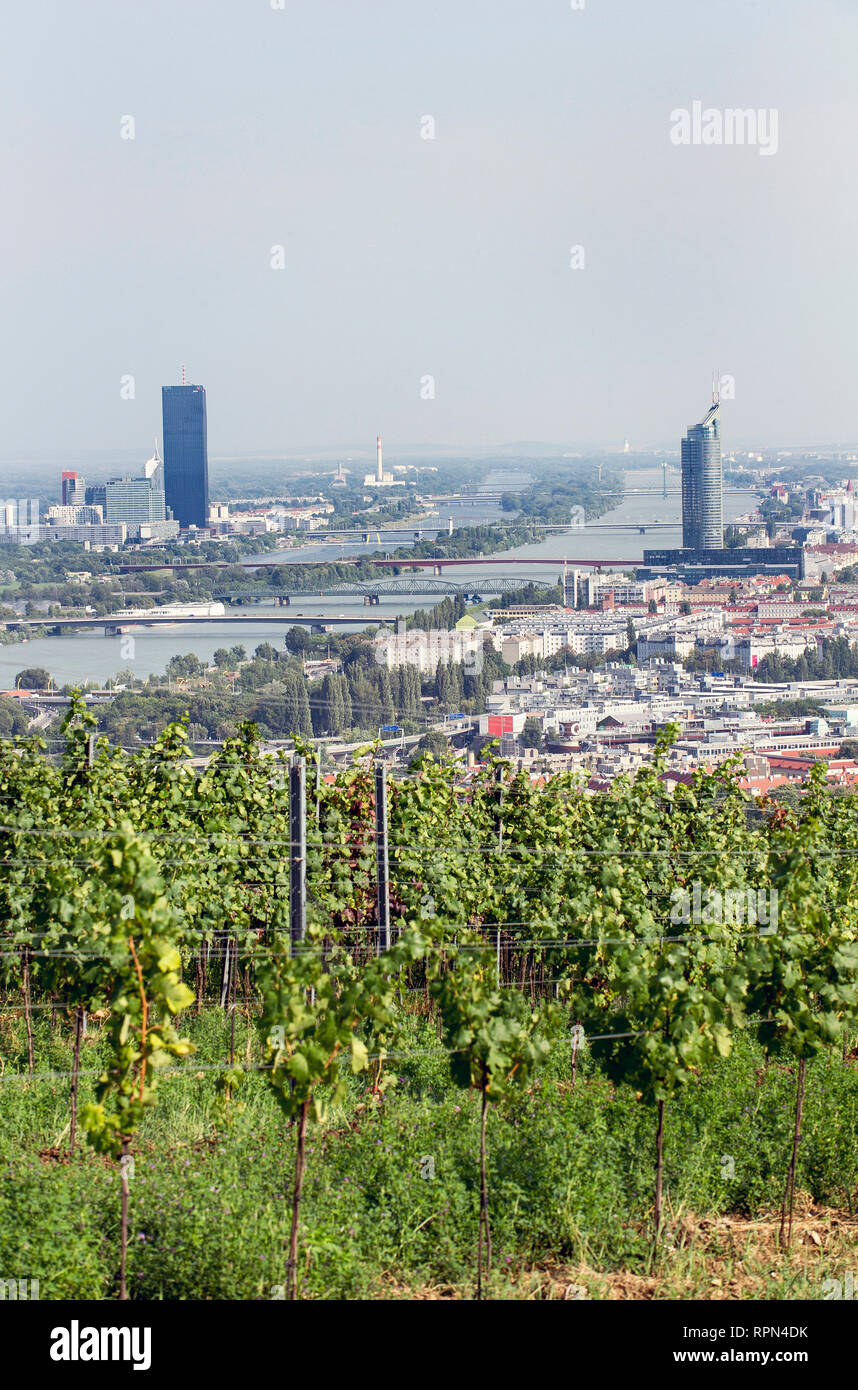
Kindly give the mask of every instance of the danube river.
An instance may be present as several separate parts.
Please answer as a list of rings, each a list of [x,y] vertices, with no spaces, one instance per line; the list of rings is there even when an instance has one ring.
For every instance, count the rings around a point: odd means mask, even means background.
[[[129,670],[137,679],[164,672],[171,655],[193,653],[209,663],[216,648],[242,645],[249,655],[263,641],[282,648],[285,631],[296,622],[291,610],[260,604],[229,610],[234,615],[269,612],[282,614],[282,624],[224,621],[204,625],[182,624],[167,628],[133,630],[133,655],[128,654],[127,637],[107,636],[96,630],[60,636],[48,636],[0,647],[0,688],[13,689],[17,673],[27,666],[47,668],[58,685],[89,681],[103,684]],[[479,592],[479,576],[510,575],[524,582],[533,577],[547,584],[556,581],[565,558],[573,566],[576,558],[641,560],[644,548],[664,548],[681,546],[679,491],[661,497],[662,475],[661,468],[627,473],[627,495],[620,506],[599,519],[599,526],[585,526],[549,536],[545,541],[497,554],[487,568],[444,568],[445,578],[461,578]],[[308,594],[294,601],[295,609],[319,614],[356,616],[365,611],[367,624],[432,606],[433,597],[394,598],[365,610],[362,598],[333,597],[324,599]],[[377,540],[368,546],[325,544],[303,546],[293,553],[302,560],[332,560],[361,553],[379,553]],[[455,508],[454,523],[463,525],[498,519],[498,507],[488,503],[483,506]],[[725,521],[733,520],[753,507],[755,494],[728,492],[725,497]],[[549,566],[503,565],[504,556],[558,559],[557,574]],[[635,530],[609,529],[605,523],[644,525],[654,522],[668,523],[642,536]],[[503,475],[486,483],[512,489],[516,475]],[[678,471],[668,473],[668,489],[678,489]],[[443,555],[444,534],[438,537],[439,555]],[[403,544],[398,535],[391,548]],[[640,495],[630,490],[639,488],[648,490]],[[444,521],[451,510],[442,507]]]

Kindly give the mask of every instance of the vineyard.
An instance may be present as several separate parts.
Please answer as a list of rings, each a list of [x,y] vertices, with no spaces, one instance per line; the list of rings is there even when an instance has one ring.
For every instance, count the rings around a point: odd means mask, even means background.
[[[245,724],[200,771],[181,723],[132,753],[110,745],[81,701],[74,701],[64,726],[64,752],[51,757],[37,738],[0,742],[3,872],[0,902],[0,1277],[37,1280],[42,1298],[204,1299],[608,1296],[618,1280],[647,1282],[647,1297],[818,1297],[856,1250],[858,1185],[858,806],[853,796],[832,796],[818,767],[795,810],[749,797],[729,763],[667,793],[662,777],[674,729],[665,730],[647,767],[593,796],[569,773],[538,787],[497,760],[472,772],[426,757],[394,780],[366,748],[349,769],[322,779],[311,747],[296,737],[294,754],[263,755],[254,726]],[[710,1288],[713,1231],[730,1245]],[[805,1240],[809,1210],[824,1230]]]

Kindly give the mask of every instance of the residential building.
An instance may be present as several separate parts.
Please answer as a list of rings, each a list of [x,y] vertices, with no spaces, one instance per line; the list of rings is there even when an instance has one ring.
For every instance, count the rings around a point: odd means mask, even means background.
[[[451,631],[444,629],[411,629],[393,633],[386,631],[379,633],[374,640],[375,658],[378,663],[388,668],[405,665],[416,666],[422,674],[432,674],[440,662],[455,662],[477,669],[482,653],[482,646],[486,633],[482,630]]]

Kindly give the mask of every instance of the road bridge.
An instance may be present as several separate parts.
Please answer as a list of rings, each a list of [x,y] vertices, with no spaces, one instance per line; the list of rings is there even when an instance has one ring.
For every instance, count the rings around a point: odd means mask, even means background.
[[[213,589],[211,596],[213,600],[236,602],[273,601],[289,606],[297,600],[307,600],[311,595],[321,597],[342,597],[426,596],[444,597],[471,594],[474,590],[474,584],[435,577],[419,572],[411,575],[343,583],[316,590],[288,590],[260,586],[226,587]],[[479,584],[480,590],[494,594],[513,593],[520,589],[527,580],[487,575]]]
[[[352,566],[367,564],[372,566],[413,570],[442,565],[455,565],[506,566],[520,564],[532,566],[546,564],[556,567],[566,562],[573,567],[585,568],[589,567],[604,568],[623,566],[639,566],[643,564],[642,558],[618,559],[607,557],[588,559],[575,556],[547,558],[541,557],[511,557],[499,554],[477,557],[447,558],[421,557],[379,558],[372,556],[358,556],[338,557],[336,561],[266,559],[262,560],[190,562],[178,561],[158,564],[117,566],[118,572],[145,571],[168,569],[177,571],[206,569],[233,568],[237,562],[247,569],[258,569],[318,566],[329,563]]]
[[[25,627],[43,630],[99,628],[111,636],[141,627],[161,627],[177,625],[210,625],[277,624],[281,627],[298,624],[367,626],[367,615],[324,614],[290,611],[288,615],[258,614],[228,614],[220,616],[180,616],[171,615],[159,617],[154,609],[150,615],[127,617],[116,615],[100,617],[68,618],[57,617],[2,619],[0,627],[7,629]]]
[[[398,567],[404,571],[409,569],[430,568],[440,574],[442,568],[454,566],[508,566],[512,565],[541,566],[550,566],[557,569],[565,564],[570,568],[586,568],[609,569],[620,567],[643,567],[643,558],[623,559],[608,557],[593,558],[567,557],[512,557],[497,555],[487,556],[454,558],[442,557],[424,558],[373,559],[370,563],[382,568]]]

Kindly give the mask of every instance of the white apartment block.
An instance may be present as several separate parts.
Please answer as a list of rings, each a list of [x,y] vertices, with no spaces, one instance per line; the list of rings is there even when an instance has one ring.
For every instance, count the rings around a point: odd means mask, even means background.
[[[735,653],[734,659],[747,669],[752,669],[765,657],[776,653],[783,658],[795,659],[802,656],[806,652],[815,656],[817,647],[815,634],[798,632],[744,637],[737,640],[732,647]]]
[[[481,668],[482,650],[485,633],[480,630],[460,630],[433,629],[428,631],[413,629],[394,633],[386,632],[378,634],[374,640],[375,660],[389,669],[404,665],[415,666],[423,674],[433,674],[439,662],[456,662],[476,671]]]
[[[642,635],[638,639],[636,646],[636,656],[641,662],[653,659],[673,661],[683,659],[692,653],[696,645],[696,634],[689,632],[668,631]]]

